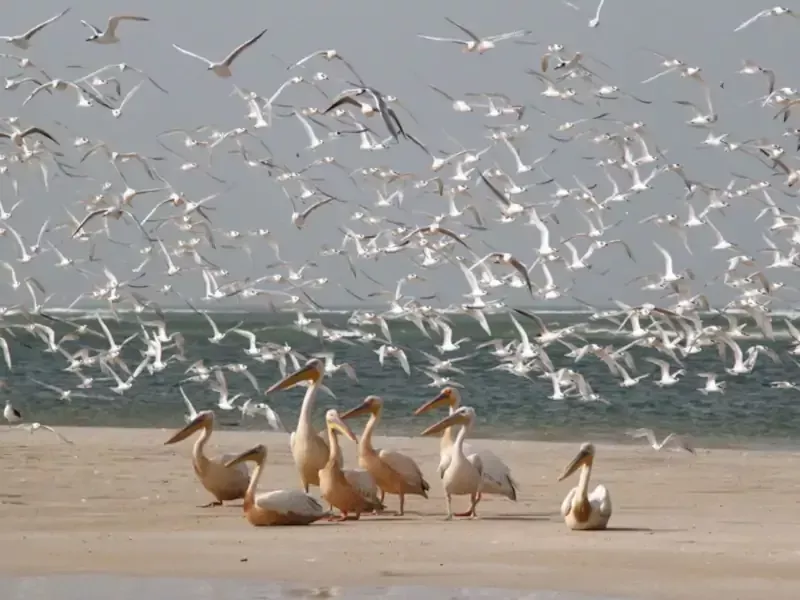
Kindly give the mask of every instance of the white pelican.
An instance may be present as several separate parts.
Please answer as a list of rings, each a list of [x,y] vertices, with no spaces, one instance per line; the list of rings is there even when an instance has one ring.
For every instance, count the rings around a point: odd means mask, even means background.
[[[513,479],[509,468],[498,456],[489,450],[473,448],[470,444],[464,442],[464,451],[467,455],[476,454],[480,457],[483,469],[483,485],[481,493],[503,496],[513,501],[517,501],[517,484]],[[417,409],[413,415],[420,415],[440,406],[449,406],[449,414],[454,414],[461,402],[460,392],[455,387],[446,387],[436,397]],[[441,439],[439,471],[441,471],[446,463],[450,461],[450,455],[454,447],[454,440],[453,429],[449,427],[441,430],[443,434]],[[469,516],[465,514],[458,514],[455,516]]]
[[[257,465],[252,474],[244,498],[243,506],[246,518],[253,526],[297,525],[307,525],[330,515],[317,500],[306,493],[299,490],[278,490],[262,493],[256,495],[256,489],[267,458],[267,448],[263,445],[258,445],[229,461],[224,465],[229,468],[234,467],[245,461],[255,461]]]
[[[226,463],[235,456],[227,453],[215,459],[210,459],[204,455],[204,448],[213,431],[214,415],[213,411],[201,411],[187,425],[172,436],[165,444],[174,444],[187,438],[199,429],[203,430],[202,434],[194,445],[192,453],[192,462],[194,470],[203,487],[211,493],[216,499],[202,507],[221,506],[226,501],[237,500],[243,498],[248,487],[249,471],[245,465],[241,465],[234,468],[227,468]]]
[[[398,495],[400,504],[398,515],[404,515],[405,494],[420,495],[427,499],[427,492],[430,488],[415,461],[409,457],[396,451],[384,449],[376,450],[372,444],[372,437],[373,431],[378,422],[382,411],[383,401],[378,396],[368,396],[362,404],[341,415],[343,420],[367,413],[371,414],[358,443],[359,465],[371,474],[381,491],[381,503],[386,493]]]
[[[467,455],[464,449],[464,439],[474,423],[476,413],[472,407],[463,406],[456,409],[443,419],[425,430],[421,435],[426,436],[436,434],[458,424],[462,426],[457,435],[453,447],[439,466],[438,472],[442,480],[445,494],[447,510],[447,520],[453,519],[452,500],[453,495],[470,495],[471,504],[468,512],[462,516],[477,517],[476,507],[480,499],[480,494],[483,483],[483,467],[480,456],[475,453]]]
[[[348,513],[355,513],[354,519],[358,520],[362,512],[377,512],[384,508],[377,495],[378,489],[372,476],[366,471],[344,471],[341,467],[342,456],[337,434],[342,434],[357,443],[357,438],[350,429],[343,421],[335,409],[329,409],[326,413],[326,425],[329,439],[330,455],[325,467],[319,472],[321,497],[342,513],[340,517],[331,517],[331,520],[344,521],[348,519]]]
[[[610,494],[605,486],[599,485],[588,495],[589,482],[595,451],[593,444],[589,443],[583,443],[577,456],[567,466],[558,480],[562,481],[580,468],[581,472],[578,485],[570,490],[562,504],[561,511],[567,525],[571,530],[601,530],[606,528],[612,513],[612,508]]]
[[[296,431],[292,432],[290,436],[290,446],[294,460],[299,472],[303,488],[307,493],[311,485],[319,486],[319,471],[324,468],[328,460],[330,451],[328,444],[319,434],[313,426],[312,421],[312,413],[317,392],[321,386],[324,375],[324,365],[322,361],[317,359],[311,359],[302,368],[287,376],[269,388],[266,393],[286,389],[305,381],[310,382],[303,400]]]

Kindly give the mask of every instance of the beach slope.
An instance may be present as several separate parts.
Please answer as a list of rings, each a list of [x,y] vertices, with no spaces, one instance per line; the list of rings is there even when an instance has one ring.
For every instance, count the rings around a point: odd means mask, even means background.
[[[556,478],[578,447],[574,444],[475,440],[475,446],[492,449],[509,464],[521,488],[518,503],[487,495],[479,506],[480,519],[445,522],[442,492],[437,476],[438,439],[376,438],[376,445],[397,448],[417,459],[431,485],[431,499],[409,497],[406,516],[366,516],[359,522],[315,524],[306,528],[256,529],[245,522],[240,506],[197,508],[210,499],[196,480],[190,464],[191,443],[163,446],[170,432],[158,430],[66,428],[61,432],[76,443],[68,446],[44,431],[32,436],[17,430],[0,432],[0,541],[5,549],[0,572],[15,575],[86,572],[112,574],[258,578],[321,585],[383,585],[472,586],[567,591],[658,599],[796,598],[800,585],[800,525],[796,503],[800,492],[800,455],[786,452],[699,450],[696,458],[686,453],[656,452],[646,446],[598,446],[593,478],[609,487],[615,510],[607,532],[571,532],[565,528],[558,509],[574,480],[557,483]],[[266,490],[298,487],[285,433],[217,432],[212,439],[211,452],[239,452],[261,442],[269,447],[269,464],[261,486]],[[354,465],[354,446],[345,445],[347,464]],[[396,497],[387,497],[389,511],[397,509]],[[467,499],[458,498],[455,509],[464,511]]]

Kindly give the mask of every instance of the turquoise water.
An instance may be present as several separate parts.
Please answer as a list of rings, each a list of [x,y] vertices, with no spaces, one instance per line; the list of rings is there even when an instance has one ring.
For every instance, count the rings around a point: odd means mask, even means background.
[[[661,389],[647,378],[632,389],[623,389],[600,360],[587,356],[576,365],[559,342],[546,347],[555,367],[568,366],[580,372],[610,404],[550,399],[551,383],[532,374],[532,380],[491,369],[501,363],[485,349],[475,350],[476,345],[489,339],[473,319],[462,316],[452,316],[454,336],[471,338],[454,356],[477,353],[459,364],[465,374],[453,376],[464,386],[463,399],[479,413],[476,436],[542,440],[625,439],[624,430],[635,426],[689,434],[698,439],[725,445],[764,443],[791,446],[800,435],[800,391],[770,388],[770,381],[793,379],[800,370],[786,352],[791,343],[779,319],[775,317],[776,341],[765,341],[754,325],[745,329],[754,336],[740,340],[741,345],[766,344],[782,354],[781,364],[760,356],[755,371],[746,377],[723,376],[729,382],[726,395],[704,395],[696,390],[704,381],[697,372],[721,371],[732,363],[729,351],[723,363],[714,347],[685,359],[687,374],[676,386]],[[167,313],[167,332],[179,331],[184,335],[187,361],[172,361],[162,373],[142,373],[122,397],[107,390],[115,382],[101,381],[103,374],[96,366],[84,369],[85,375],[97,378],[87,394],[101,394],[111,399],[74,398],[68,404],[29,378],[75,390],[81,379],[65,370],[68,361],[60,354],[43,352],[44,343],[23,330],[16,330],[16,337],[5,335],[11,345],[14,371],[5,374],[9,387],[6,395],[30,419],[52,425],[170,427],[183,423],[184,406],[176,386],[189,364],[201,358],[209,365],[245,362],[263,390],[280,377],[275,362],[259,363],[245,355],[246,340],[232,333],[218,346],[207,341],[211,331],[205,319],[193,313]],[[429,421],[411,417],[412,410],[437,392],[420,368],[427,362],[419,349],[435,354],[434,343],[406,320],[392,320],[389,325],[395,343],[406,348],[412,371],[409,378],[391,357],[381,369],[375,350],[379,343],[328,343],[323,346],[318,338],[294,327],[295,314],[222,314],[213,315],[221,330],[241,322],[263,342],[286,343],[306,357],[325,348],[336,353],[336,362],[349,362],[357,371],[359,383],[351,382],[342,372],[325,381],[337,396],[336,400],[320,394],[317,420],[328,406],[348,407],[370,394],[379,394],[386,400],[382,432],[398,435],[417,434]],[[268,401],[290,429],[296,420],[302,392],[290,391],[271,395]],[[620,347],[630,340],[615,332],[615,326],[596,321],[580,334],[591,343]],[[153,316],[122,314],[119,323],[108,317],[107,323],[117,341],[142,330],[137,319],[149,320]],[[217,396],[206,384],[189,382],[184,389],[199,409],[214,407]],[[242,421],[240,411],[217,411],[223,427],[264,428],[264,420],[251,418]],[[517,333],[507,315],[493,315],[489,320],[493,338],[516,340]],[[226,373],[230,391],[263,400],[242,374]],[[565,313],[542,315],[552,328],[587,321],[586,314]],[[144,345],[138,338],[124,348],[122,355],[132,371],[139,362]],[[85,346],[104,349],[107,342],[89,334],[63,345],[71,352]],[[662,357],[653,350],[632,348],[638,373],[658,371],[642,358],[646,356]],[[346,314],[320,315],[328,328],[350,330]],[[52,323],[59,337],[73,328],[68,325]],[[79,321],[97,329],[95,316],[87,316]],[[364,330],[380,332],[377,327],[364,326]],[[707,316],[705,325],[716,321]]]
[[[179,600],[296,600],[337,598],[343,600],[483,600],[615,600],[608,596],[590,596],[568,593],[541,591],[537,592],[484,588],[438,588],[415,586],[344,588],[337,587],[312,588],[291,584],[278,584],[239,580],[202,580],[167,578],[147,578],[78,575],[74,576],[43,576],[0,579],[4,600],[110,600],[137,600],[145,598]]]

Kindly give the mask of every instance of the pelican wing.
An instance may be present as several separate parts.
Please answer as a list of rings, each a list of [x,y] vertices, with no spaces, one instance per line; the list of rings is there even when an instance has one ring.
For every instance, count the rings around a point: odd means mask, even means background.
[[[367,471],[363,469],[348,469],[343,471],[345,477],[350,485],[363,497],[370,503],[380,504],[379,495],[379,490],[375,481],[371,474]]]
[[[383,461],[409,484],[414,487],[418,487],[422,489],[427,489],[427,484],[424,479],[423,475],[416,462],[409,457],[396,451],[383,449],[379,453],[379,458]]]
[[[265,510],[272,511],[279,514],[284,515],[292,514],[306,516],[324,516],[326,512],[321,504],[313,497],[299,490],[277,490],[259,494],[255,500],[256,505]]]
[[[588,496],[593,512],[606,519],[612,514],[612,505],[609,490],[603,485],[601,484],[596,486],[594,490]]]
[[[573,498],[577,492],[577,487],[573,487],[569,492],[562,503],[561,508],[561,513],[563,517],[567,517],[571,511],[572,507]]]
[[[509,467],[495,454],[489,450],[482,449],[476,452],[481,461],[482,467],[482,474],[484,482],[484,492],[497,493],[502,495],[512,500],[516,500],[516,484],[511,475]],[[470,455],[465,448],[465,454]]]

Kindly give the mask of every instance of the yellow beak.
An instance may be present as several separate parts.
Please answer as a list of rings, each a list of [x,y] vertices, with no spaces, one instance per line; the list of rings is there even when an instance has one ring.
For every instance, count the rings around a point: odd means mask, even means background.
[[[307,365],[284,378],[270,387],[265,393],[266,394],[290,388],[303,381],[315,381],[318,375],[316,368],[312,365]]]
[[[262,462],[266,459],[267,451],[265,446],[261,445],[258,445],[248,450],[247,450],[225,463],[225,467],[231,467],[246,461]]]
[[[203,412],[198,414],[195,418],[184,427],[178,431],[169,439],[165,443],[165,445],[173,444],[181,441],[185,439],[201,428],[206,426],[208,421],[213,420],[213,416],[210,416],[210,413]]]
[[[335,431],[337,431],[348,438],[353,442],[357,442],[357,438],[351,429],[339,418],[336,420],[327,420],[328,427]]]
[[[347,411],[341,415],[341,419],[344,420],[361,415],[368,412],[372,413],[372,403],[368,400],[358,406],[351,409]]]
[[[580,467],[584,465],[591,466],[592,458],[591,454],[581,450],[575,457],[566,467],[563,472],[558,478],[558,481],[562,481],[571,475]]]
[[[436,397],[422,405],[413,412],[414,416],[418,416],[440,406],[446,405],[450,405],[450,394],[446,391],[441,391]]]
[[[454,413],[447,416],[438,422],[425,429],[421,434],[423,436],[428,436],[433,435],[442,431],[453,425],[465,424],[469,420],[459,413]]]

